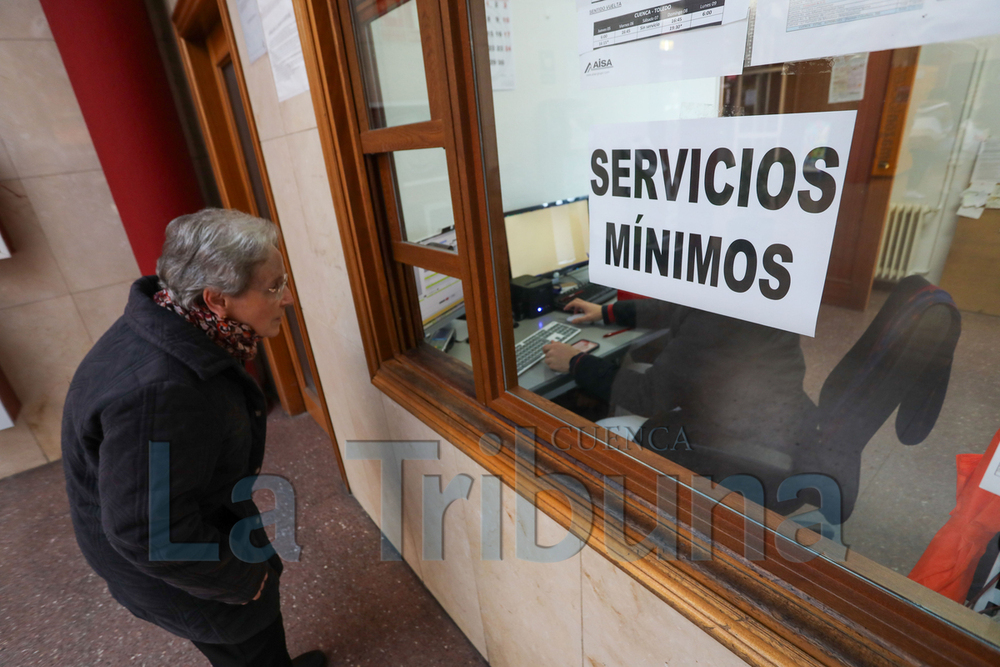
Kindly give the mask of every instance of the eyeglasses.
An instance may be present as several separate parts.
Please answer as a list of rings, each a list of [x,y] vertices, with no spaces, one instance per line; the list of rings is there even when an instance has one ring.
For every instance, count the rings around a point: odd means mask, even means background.
[[[281,299],[284,295],[285,290],[287,287],[289,278],[287,273],[285,273],[279,286],[267,288],[267,291],[270,297],[276,300]]]

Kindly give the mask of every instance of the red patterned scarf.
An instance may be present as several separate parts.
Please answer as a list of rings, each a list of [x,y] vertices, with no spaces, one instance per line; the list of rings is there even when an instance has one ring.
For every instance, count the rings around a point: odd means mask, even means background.
[[[257,352],[257,344],[262,338],[250,326],[228,318],[221,318],[205,307],[196,304],[191,309],[186,309],[173,302],[167,290],[163,289],[152,296],[155,303],[176,313],[192,324],[203,330],[211,340],[220,346],[239,361],[244,362],[253,359]]]

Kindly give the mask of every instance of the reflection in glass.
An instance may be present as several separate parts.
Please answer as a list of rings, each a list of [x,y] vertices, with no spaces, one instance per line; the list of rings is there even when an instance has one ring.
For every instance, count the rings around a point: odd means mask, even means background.
[[[975,195],[967,193],[985,137],[1000,137],[999,36],[896,50],[891,65],[882,53],[881,75],[910,73],[913,85],[883,89],[866,84],[847,97],[832,84],[834,61],[824,59],[745,69],[741,76],[593,90],[583,87],[575,53],[558,45],[573,43],[575,25],[544,20],[560,11],[555,1],[514,4],[514,24],[527,27],[518,35],[517,89],[492,92],[504,210],[527,209],[588,194],[591,177],[588,136],[594,125],[704,117],[853,110],[875,125],[887,108],[902,121],[894,174],[871,177],[872,164],[858,164],[859,180],[846,183],[827,284],[849,283],[862,247],[861,234],[884,228],[883,239],[905,239],[893,273],[875,259],[875,285],[861,281],[862,298],[850,308],[821,304],[815,337],[800,336],[692,308],[617,294],[603,298],[591,322],[570,323],[579,329],[566,344],[597,345],[588,355],[556,344],[548,347],[553,368],[542,362],[519,375],[516,384],[537,394],[535,404],[559,416],[552,403],[593,421],[617,425],[616,433],[637,440],[628,452],[655,463],[654,453],[719,482],[742,473],[760,481],[767,506],[782,512],[809,512],[818,505],[855,556],[870,558],[862,575],[909,596],[913,586],[898,587],[902,575],[946,597],[922,595],[920,604],[975,630],[978,617],[957,605],[982,591],[997,560],[1000,519],[982,520],[984,504],[967,500],[980,485],[968,482],[1000,427],[996,411],[1000,349],[1000,242],[996,233],[1000,210],[981,205],[964,217],[955,212],[977,199],[1000,197],[994,178]],[[559,300],[588,282],[587,266],[540,265],[536,256],[568,258],[575,241],[567,226],[552,244],[552,225],[537,225],[512,237],[508,226],[509,261],[513,289],[514,343],[552,322],[567,322]],[[836,504],[821,503],[815,489],[779,503],[776,493],[784,479],[816,473],[835,481]],[[878,188],[885,188],[887,219],[870,216],[855,206]],[[522,309],[518,292],[534,302]],[[865,80],[877,83],[874,64]],[[895,232],[896,217],[907,226]]]
[[[417,267],[413,267],[421,319],[424,330],[425,341],[436,349],[446,352],[463,362],[471,365],[471,353],[468,343],[468,331],[465,317],[464,298],[461,281],[455,278]]]
[[[270,211],[264,191],[263,181],[255,153],[243,104],[238,85],[234,67],[231,61],[221,67],[229,100],[250,182],[255,204],[260,217],[270,220]]]
[[[369,113],[370,128],[374,129],[428,121],[431,117],[429,105],[416,0],[402,2],[376,3],[354,3],[355,19],[361,69],[365,83],[365,95]],[[378,7],[386,5],[390,8],[377,15]]]
[[[829,523],[837,526],[851,516],[858,494],[862,452],[870,440],[897,408],[896,434],[902,444],[915,445],[927,439],[943,404],[961,319],[949,295],[916,275],[899,283],[870,326],[825,379],[817,407],[804,390],[806,368],[799,335],[684,306],[649,299],[621,300],[603,307],[575,300],[569,307],[600,323],[658,332],[643,344],[632,346],[621,363],[556,344],[549,349],[551,367],[571,374],[579,389],[604,403],[614,418],[597,423],[623,430],[624,436],[698,474],[723,482],[736,475],[749,475],[761,483],[763,505],[786,515],[808,502],[820,508]],[[811,473],[829,477],[835,497],[820,497],[817,488],[780,500],[778,490],[788,480]]]
[[[392,154],[394,164],[402,227],[403,239],[415,243],[429,243],[432,237],[453,229],[454,222],[445,148],[431,148],[396,152]],[[442,249],[448,245],[437,240],[435,248]]]

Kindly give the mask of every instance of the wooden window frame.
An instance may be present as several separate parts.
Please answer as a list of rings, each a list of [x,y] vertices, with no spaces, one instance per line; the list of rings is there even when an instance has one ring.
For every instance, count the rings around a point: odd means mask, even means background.
[[[587,544],[745,660],[754,665],[865,665],[924,664],[968,667],[1000,664],[1000,649],[923,610],[909,600],[933,602],[936,595],[902,577],[888,577],[906,589],[907,600],[823,558],[795,564],[776,557],[755,563],[742,557],[744,521],[740,502],[729,497],[713,510],[712,559],[692,560],[692,549],[705,546],[705,536],[692,529],[691,491],[679,485],[676,503],[666,508],[676,515],[677,560],[642,559],[631,563],[614,558],[657,527],[657,475],[644,459],[683,482],[692,474],[654,454],[643,451],[628,457],[595,438],[593,424],[551,404],[540,410],[532,393],[516,387],[516,371],[501,360],[513,358],[510,339],[500,333],[513,325],[509,307],[496,311],[496,303],[510,305],[509,283],[494,278],[508,273],[504,226],[487,224],[503,217],[486,39],[484,4],[473,0],[416,0],[424,6],[436,4],[443,56],[435,65],[445,68],[447,115],[461,122],[444,122],[436,145],[447,144],[459,250],[447,267],[429,256],[408,256],[378,217],[380,193],[368,183],[385,175],[369,153],[398,149],[401,133],[377,146],[366,120],[356,62],[347,0],[293,0],[366,356],[373,384],[509,486],[532,498],[544,512],[585,539]],[[474,371],[419,342],[410,316],[400,316],[400,289],[408,279],[405,264],[420,264],[463,279]],[[603,504],[606,485],[623,479],[626,495],[624,536],[607,532]],[[589,533],[573,523],[573,507],[587,502],[551,479],[555,473],[573,476],[588,491],[595,512]],[[515,452],[518,425],[532,425],[537,443],[533,470]],[[766,551],[776,553],[774,533],[783,517],[767,513]],[[858,557],[855,564],[877,581],[885,568]],[[481,445],[481,436],[492,432],[502,441],[499,452]],[[567,434],[566,423],[580,428],[578,435]]]

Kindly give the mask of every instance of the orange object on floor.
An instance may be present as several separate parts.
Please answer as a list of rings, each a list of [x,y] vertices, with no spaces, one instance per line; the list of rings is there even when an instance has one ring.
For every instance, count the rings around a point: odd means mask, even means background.
[[[957,482],[956,485],[956,503],[957,503],[966,484],[975,471],[983,456],[982,454],[957,454],[956,459]]]
[[[1000,531],[1000,496],[981,489],[979,485],[1000,442],[999,430],[987,450],[981,457],[970,477],[962,484],[962,463],[959,464],[959,487],[957,503],[948,521],[936,534],[920,559],[909,575],[910,579],[940,593],[957,602],[964,603],[973,579],[977,565],[985,552],[989,543]]]

